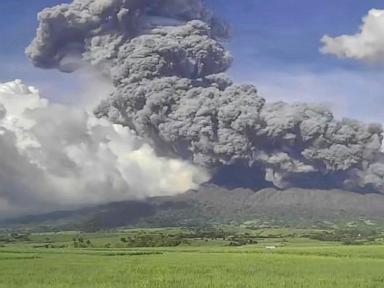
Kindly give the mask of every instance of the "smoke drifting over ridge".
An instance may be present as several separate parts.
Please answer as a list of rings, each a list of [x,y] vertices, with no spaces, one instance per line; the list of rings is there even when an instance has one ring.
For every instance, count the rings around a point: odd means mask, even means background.
[[[338,122],[329,110],[321,106],[306,104],[266,103],[265,99],[259,96],[255,87],[251,85],[235,85],[224,73],[230,66],[232,58],[219,41],[228,36],[228,26],[213,16],[199,0],[75,0],[70,4],[65,4],[46,9],[39,14],[40,23],[36,37],[27,49],[27,54],[35,65],[44,68],[56,68],[65,72],[73,72],[82,62],[89,63],[110,77],[115,89],[112,95],[101,103],[95,111],[96,116],[129,127],[150,142],[158,153],[166,155],[176,155],[209,169],[214,173],[233,167],[254,171],[256,179],[262,176],[277,187],[304,186],[344,187],[349,189],[380,192],[384,193],[384,165],[381,159],[382,129],[380,125],[368,124],[346,119]]]

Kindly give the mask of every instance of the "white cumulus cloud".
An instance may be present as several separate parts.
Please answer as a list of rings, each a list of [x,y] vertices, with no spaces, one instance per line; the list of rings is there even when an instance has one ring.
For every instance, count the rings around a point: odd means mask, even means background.
[[[65,105],[51,103],[47,100],[40,97],[38,91],[34,88],[25,85],[19,80],[0,85],[0,217],[63,209],[132,199],[138,199],[152,196],[171,195],[184,192],[207,180],[206,172],[184,161],[158,157],[150,146],[143,141],[127,128],[112,124],[105,120],[97,119],[91,114],[81,109]]]
[[[359,60],[374,61],[384,61],[384,10],[373,9],[369,11],[368,15],[363,18],[363,23],[360,28],[360,31],[353,35],[344,35],[333,37],[326,35],[320,40],[324,45],[320,51],[325,54],[332,54],[342,58],[351,58]]]

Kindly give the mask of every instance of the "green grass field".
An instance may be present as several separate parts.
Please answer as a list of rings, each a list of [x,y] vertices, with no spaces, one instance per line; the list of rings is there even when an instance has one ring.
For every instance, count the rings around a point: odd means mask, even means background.
[[[157,287],[162,288],[199,287],[282,287],[286,288],[311,287],[350,288],[359,287],[384,288],[384,247],[380,246],[324,246],[322,247],[284,247],[272,251],[264,248],[250,247],[225,248],[221,247],[205,248],[192,248],[122,249],[43,249],[1,248],[0,253],[0,287],[4,288],[87,287],[100,288],[111,287]]]
[[[57,233],[7,234],[3,233],[0,239],[0,288],[34,288],[63,287],[99,288],[114,287],[145,288],[221,287],[236,288],[257,287],[290,288],[327,287],[331,288],[384,287],[384,247],[381,233],[375,235],[375,239],[366,240],[354,239],[356,245],[344,245],[340,242],[320,241],[307,238],[308,231],[302,230],[281,229],[247,230],[236,228],[222,239],[216,237],[221,237],[222,229],[214,238],[210,233],[191,234],[180,229],[125,230],[101,233],[61,232]],[[137,241],[129,240],[134,238],[139,240],[148,239],[161,242],[144,242],[145,246],[167,243],[174,244],[175,237],[188,238],[187,242],[182,242],[175,247],[162,247],[128,248],[127,245],[137,245]],[[232,247],[233,241],[241,241],[241,237],[247,240],[251,237],[257,237],[257,244]],[[347,233],[348,237],[363,237],[359,234]],[[335,234],[344,237],[345,232]],[[269,245],[276,249],[266,249]],[[169,238],[172,242],[163,242]],[[87,248],[79,247],[84,244]],[[367,237],[372,237],[370,232]]]

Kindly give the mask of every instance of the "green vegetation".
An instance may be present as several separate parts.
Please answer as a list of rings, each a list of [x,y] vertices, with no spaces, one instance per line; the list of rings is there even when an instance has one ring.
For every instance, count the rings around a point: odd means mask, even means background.
[[[93,233],[68,232],[36,233],[16,232],[0,234],[0,288],[65,288],[69,287],[116,288],[122,287],[139,288],[207,287],[212,288],[282,287],[287,288],[308,287],[351,288],[360,287],[380,288],[384,287],[384,235],[379,231],[355,228],[335,230],[282,229],[278,228],[250,229],[239,227],[218,227],[182,229],[177,228],[157,229],[132,229]],[[349,245],[347,239],[358,245]]]

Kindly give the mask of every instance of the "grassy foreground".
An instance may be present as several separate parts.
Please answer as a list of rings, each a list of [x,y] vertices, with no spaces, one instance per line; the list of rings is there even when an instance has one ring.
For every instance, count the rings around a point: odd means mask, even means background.
[[[4,231],[0,236],[0,288],[67,288],[71,287],[88,288],[211,288],[264,288],[315,288],[320,287],[339,288],[384,288],[384,233],[365,228],[332,231],[289,229],[246,229],[239,227],[227,227],[222,229],[192,230],[175,228],[163,229],[133,229],[94,233],[68,232],[34,233],[15,233]]]
[[[270,250],[255,247],[211,248],[192,248],[120,249],[21,249],[0,248],[0,288],[7,288],[90,287],[90,288],[123,287],[137,288],[142,287],[160,288],[200,287],[240,287],[282,287],[286,288],[313,287],[347,288],[361,287],[384,288],[384,246],[324,246],[320,247],[286,247]]]

